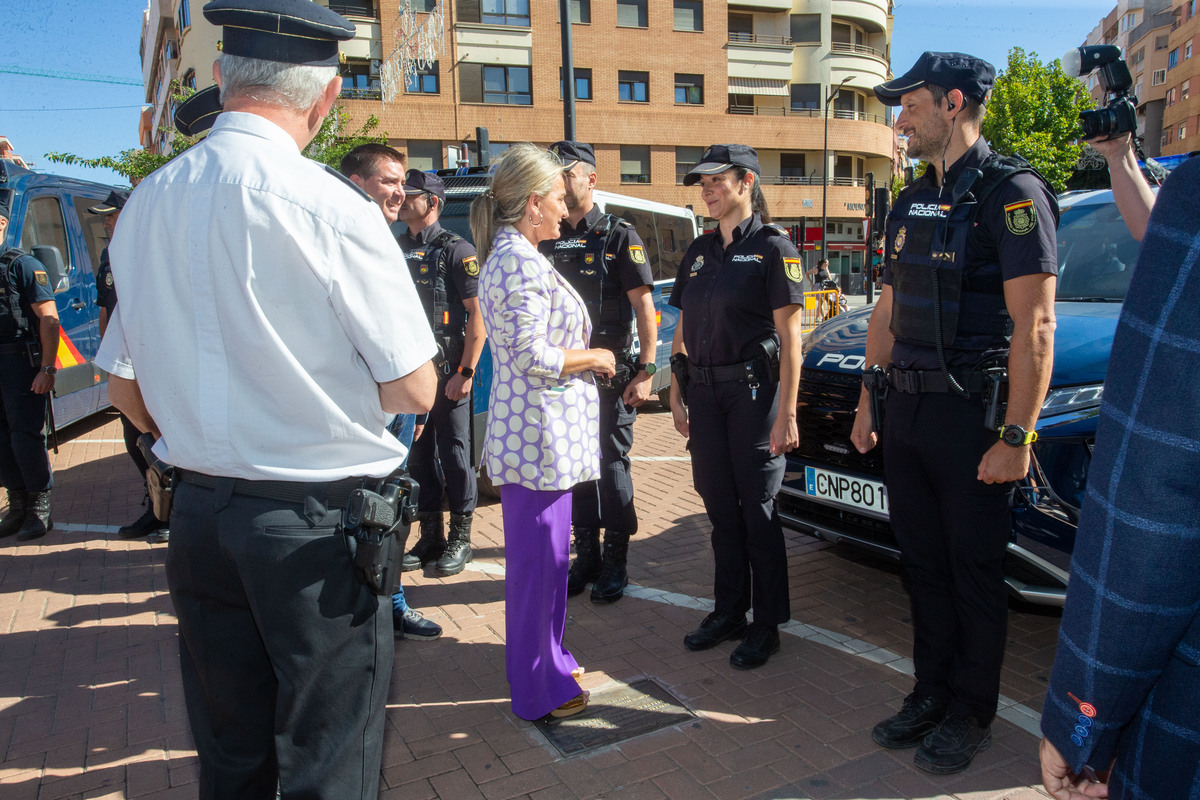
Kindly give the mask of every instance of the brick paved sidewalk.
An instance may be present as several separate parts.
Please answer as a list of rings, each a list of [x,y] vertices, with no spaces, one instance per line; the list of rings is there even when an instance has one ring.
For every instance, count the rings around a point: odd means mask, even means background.
[[[760,670],[739,673],[727,665],[732,643],[701,653],[688,653],[681,641],[710,604],[712,571],[707,522],[691,485],[690,466],[667,413],[643,413],[636,428],[635,477],[642,528],[630,550],[631,592],[615,606],[594,606],[585,595],[571,600],[566,642],[587,672],[582,683],[593,691],[650,676],[697,714],[695,720],[595,751],[563,759],[534,726],[510,715],[504,671],[503,551],[498,504],[483,504],[477,514],[476,563],[448,580],[407,573],[408,600],[447,630],[437,642],[397,642],[380,796],[403,800],[488,798],[910,798],[1045,798],[1037,789],[1035,728],[1054,648],[1057,615],[1042,610],[1013,611],[1002,692],[1011,704],[993,726],[994,743],[965,775],[936,779],[912,767],[912,751],[882,751],[869,740],[870,726],[893,711],[912,683],[902,672],[909,649],[907,602],[896,567],[790,533],[788,548],[794,618],[779,654]],[[195,798],[196,765],[180,688],[175,622],[163,572],[165,546],[116,539],[115,529],[140,515],[141,489],[113,416],[105,414],[89,427],[75,427],[56,458],[55,531],[31,545],[0,541],[0,796],[4,800],[86,798]]]

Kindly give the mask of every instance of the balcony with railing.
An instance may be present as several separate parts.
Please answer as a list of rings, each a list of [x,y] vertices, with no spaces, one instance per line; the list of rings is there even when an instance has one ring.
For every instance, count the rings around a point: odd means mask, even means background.
[[[789,47],[793,44],[790,36],[757,34],[755,33],[730,31],[728,41],[732,44],[749,44],[783,46]]]
[[[821,109],[801,108],[794,108],[776,105],[746,105],[731,103],[727,107],[727,114],[734,114],[770,116],[788,116],[818,118],[823,118],[823,113]],[[853,120],[867,122],[890,126],[890,122],[885,116],[861,111],[830,109],[830,119]]]
[[[845,42],[831,42],[831,52],[836,55],[841,54],[860,55],[873,57],[882,60],[886,60],[885,54],[881,51],[873,47],[867,45]]]

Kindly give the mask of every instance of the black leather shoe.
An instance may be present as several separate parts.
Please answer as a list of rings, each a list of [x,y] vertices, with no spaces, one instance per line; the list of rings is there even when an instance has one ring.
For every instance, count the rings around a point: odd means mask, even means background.
[[[430,641],[442,636],[443,630],[441,626],[425,618],[414,609],[408,607],[403,614],[398,614],[393,610],[394,631],[397,638],[413,639]]]
[[[29,499],[28,510],[23,524],[17,534],[17,541],[31,541],[45,536],[47,532],[53,528],[53,522],[51,518],[51,490],[29,493]]]
[[[905,698],[900,712],[877,724],[872,730],[871,737],[876,744],[889,749],[902,749],[919,745],[927,735],[933,732],[946,715],[946,703],[932,697],[918,698],[915,692]]]
[[[142,538],[164,527],[166,523],[162,522],[156,518],[152,508],[148,507],[138,520],[119,529],[117,534],[120,539],[127,539]]]
[[[966,717],[950,712],[933,732],[926,737],[918,749],[914,758],[915,765],[922,770],[936,774],[951,774],[966,770],[976,754],[986,749],[991,744],[990,727],[981,725],[974,717]]]
[[[685,636],[684,641],[685,646],[688,650],[697,651],[709,649],[723,641],[741,637],[746,629],[747,625],[744,615],[737,616],[714,612],[706,616],[699,628]]]
[[[779,651],[780,647],[780,640],[778,630],[775,626],[771,626],[759,623],[752,623],[748,627],[741,643],[730,656],[730,663],[733,668],[746,670],[759,667],[767,663],[770,656]]]

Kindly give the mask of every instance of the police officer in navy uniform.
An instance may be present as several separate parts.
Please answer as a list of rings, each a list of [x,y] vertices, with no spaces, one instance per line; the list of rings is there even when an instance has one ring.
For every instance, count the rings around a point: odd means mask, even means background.
[[[96,305],[100,307],[99,323],[102,336],[118,300],[110,262],[109,248],[105,247],[101,253],[100,266],[96,277],[97,289]],[[144,502],[145,510],[137,520],[120,528],[117,533],[120,538],[127,539],[139,538],[153,535],[153,542],[160,543],[169,541],[169,530],[166,522],[157,519],[147,496]],[[116,189],[111,192],[103,203],[87,208],[88,213],[102,216],[107,238],[111,239],[121,212],[129,195],[129,191]],[[121,419],[126,449],[140,476],[144,479],[149,466],[136,444],[141,432],[123,413]]]
[[[653,276],[643,242],[630,222],[600,210],[592,198],[597,179],[593,146],[577,141],[560,141],[548,148],[563,160],[569,218],[561,224],[560,238],[541,243],[540,248],[584,300],[593,326],[590,347],[608,349],[614,353],[618,372],[610,382],[598,385],[600,409],[600,480],[577,484],[572,493],[573,537],[577,555],[568,572],[568,596],[577,595],[593,582],[590,598],[594,603],[611,603],[621,599],[627,585],[627,558],[629,541],[638,528],[629,458],[637,409],[649,398],[656,364],[657,322],[652,296]],[[632,350],[634,330],[638,335],[639,353]],[[600,547],[600,528],[605,528],[603,552]]]
[[[669,303],[681,311],[673,342],[671,403],[674,425],[690,442],[694,482],[712,524],[715,609],[683,642],[689,650],[707,650],[728,639],[742,637],[729,662],[735,669],[761,667],[780,648],[778,626],[790,618],[787,565],[782,528],[775,502],[785,471],[784,454],[799,445],[796,409],[801,360],[801,315],[804,277],[800,256],[784,229],[770,223],[755,149],[744,145],[711,145],[684,179],[685,185],[700,184],[701,198],[719,227],[695,240],[684,256]],[[748,627],[745,613],[753,607],[754,621]]]
[[[0,539],[15,534],[21,542],[41,538],[51,527],[51,492],[53,481],[43,430],[56,375],[55,363],[60,335],[58,312],[45,267],[37,259],[6,243],[11,208],[0,203],[0,303],[0,482],[8,492],[8,510],[0,520]]]
[[[990,724],[996,709],[1006,634],[1007,600],[1002,563],[1011,531],[1009,500],[1013,482],[1027,474],[1034,426],[1049,382],[1053,352],[1057,206],[1052,188],[1020,158],[997,156],[979,134],[995,73],[991,64],[965,54],[925,52],[909,72],[874,89],[881,101],[902,107],[896,128],[908,138],[909,155],[927,162],[925,175],[901,193],[886,225],[884,285],[869,322],[866,365],[888,365],[888,395],[880,427],[891,520],[910,582],[916,685],[898,713],[874,727],[873,741],[887,748],[918,747],[914,763],[923,770],[943,774],[964,770],[990,742]],[[985,415],[985,370],[1007,367],[1007,409]],[[864,454],[876,443],[867,392],[864,387],[852,433],[853,444]]]
[[[438,398],[425,421],[419,418],[408,468],[421,486],[419,501],[420,539],[403,561],[403,570],[416,570],[433,560],[436,574],[446,577],[460,573],[472,559],[471,530],[477,499],[476,475],[471,464],[471,394],[474,372],[484,345],[485,335],[477,294],[479,266],[474,245],[437,222],[445,204],[445,185],[440,177],[411,168],[405,175],[403,204],[398,216],[409,228],[398,239],[440,349],[435,361],[439,376]],[[447,542],[442,508],[448,500],[450,516],[449,537]]]

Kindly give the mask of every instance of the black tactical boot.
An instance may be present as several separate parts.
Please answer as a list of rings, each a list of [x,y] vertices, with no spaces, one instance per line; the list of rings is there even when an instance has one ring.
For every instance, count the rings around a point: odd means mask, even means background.
[[[576,557],[569,567],[567,589],[568,596],[575,596],[583,592],[587,585],[595,581],[600,574],[601,566],[599,528],[575,527],[573,533]]]
[[[18,533],[25,521],[27,514],[29,502],[29,494],[23,490],[9,489],[7,493],[9,506],[8,510],[0,521],[0,538],[4,538]]]
[[[442,556],[436,560],[435,573],[444,577],[458,574],[463,571],[465,565],[473,560],[473,554],[470,540],[473,511],[462,515],[450,513],[449,541]]]
[[[606,531],[600,572],[591,591],[591,601],[595,603],[612,603],[621,599],[628,584],[626,566],[629,538],[629,534],[611,531]]]
[[[428,563],[441,557],[446,547],[446,542],[443,517],[441,511],[422,513],[418,515],[420,534],[417,544],[402,558],[402,572],[421,570]]]
[[[49,489],[44,491],[28,493],[28,512],[25,520],[16,537],[20,541],[30,541],[44,536],[53,526],[51,518],[51,493]]]
[[[117,536],[122,539],[130,539],[141,538],[158,531],[167,524],[157,519],[148,498],[145,500],[146,510],[137,520],[128,525],[119,528]]]

